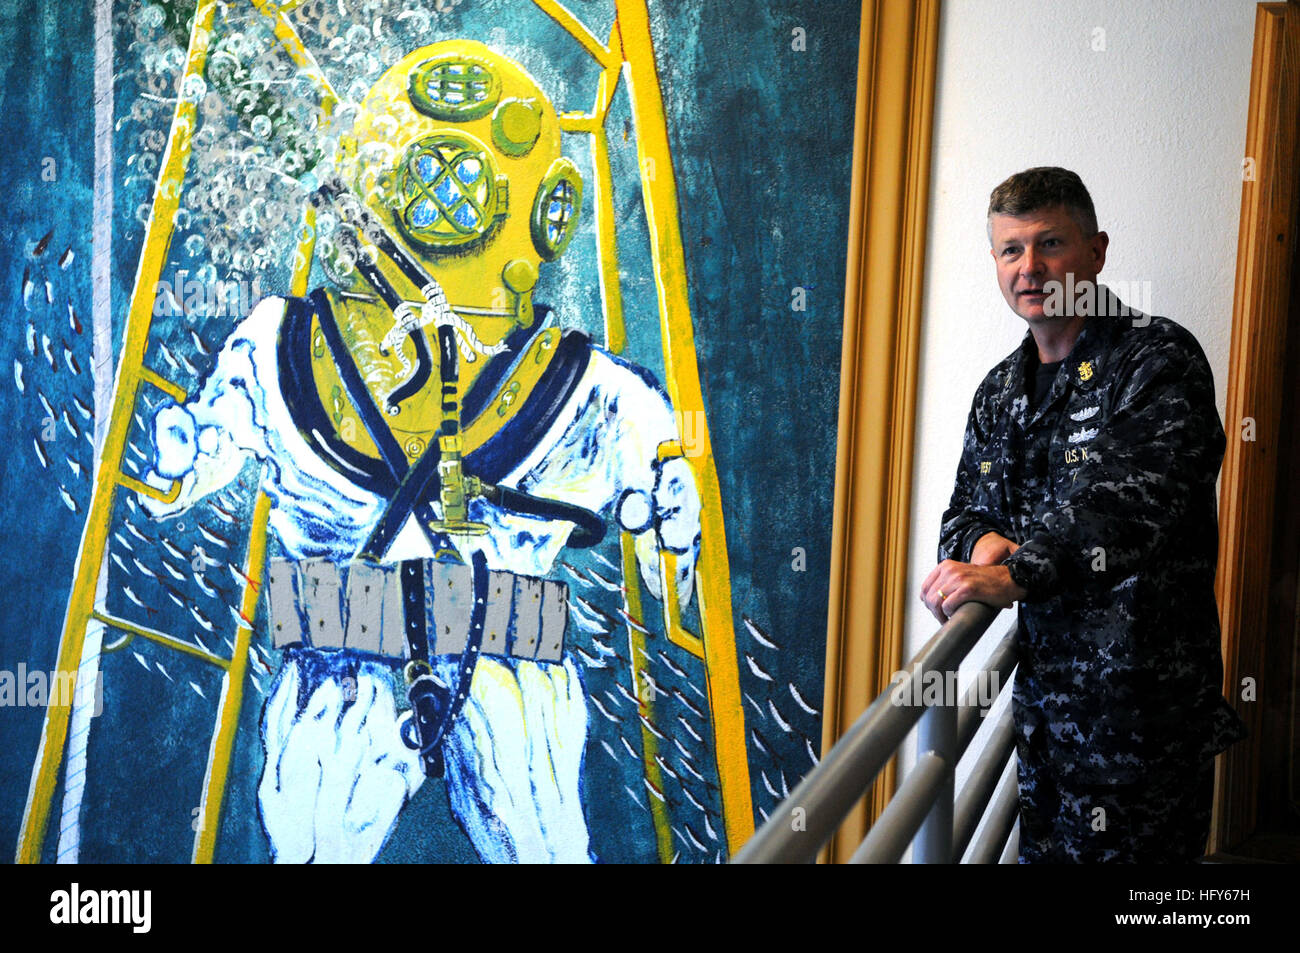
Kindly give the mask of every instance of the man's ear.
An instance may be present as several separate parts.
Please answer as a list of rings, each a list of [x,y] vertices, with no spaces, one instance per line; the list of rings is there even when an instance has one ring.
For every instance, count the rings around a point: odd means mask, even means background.
[[[1100,230],[1090,241],[1096,265],[1096,272],[1100,273],[1104,265],[1109,241],[1108,233]]]

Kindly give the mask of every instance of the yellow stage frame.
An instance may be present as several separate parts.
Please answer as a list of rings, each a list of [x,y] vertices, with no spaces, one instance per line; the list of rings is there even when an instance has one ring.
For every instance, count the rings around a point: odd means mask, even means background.
[[[602,68],[591,113],[562,113],[562,130],[592,135],[597,250],[607,349],[620,354],[626,345],[605,118],[621,78],[628,82],[657,294],[667,391],[678,420],[691,419],[697,441],[686,455],[678,444],[660,447],[660,458],[684,456],[693,470],[701,498],[702,539],[696,579],[701,633],[686,632],[680,620],[671,554],[662,559],[664,630],[670,640],[704,662],[727,851],[734,854],[753,832],[754,823],[721,496],[702,395],[679,220],[677,190],[646,0],[616,0],[616,19],[607,44],[601,42],[557,0],[531,0],[594,58]],[[122,472],[121,464],[140,387],[149,383],[183,404],[186,391],[144,365],[153,315],[153,296],[165,265],[196,124],[196,103],[181,96],[175,110],[156,185],[129,307],[106,437],[96,465],[91,504],[81,541],[56,663],[57,671],[71,683],[78,674],[87,627],[94,621],[125,633],[106,653],[140,637],[206,661],[225,672],[206,770],[192,858],[195,863],[213,862],[224,795],[243,695],[254,618],[265,561],[269,497],[259,488],[250,529],[240,610],[246,622],[237,628],[232,656],[227,659],[169,635],[108,614],[95,599],[118,489],[123,488],[167,502],[177,499],[180,484],[161,490]],[[39,863],[66,745],[71,705],[63,697],[47,706],[17,846],[17,862]],[[644,666],[646,634],[628,625],[631,686],[643,717],[642,756],[660,861],[669,862],[674,854],[654,732],[650,731],[657,691]],[[275,35],[295,64],[318,84],[326,116],[339,98],[279,7],[267,0],[251,0],[253,7],[272,20]],[[218,0],[200,0],[195,12],[186,61],[176,88],[204,72]],[[314,215],[307,207],[289,293],[305,295],[314,248]],[[643,604],[630,534],[621,535],[626,610],[633,619],[642,619]]]

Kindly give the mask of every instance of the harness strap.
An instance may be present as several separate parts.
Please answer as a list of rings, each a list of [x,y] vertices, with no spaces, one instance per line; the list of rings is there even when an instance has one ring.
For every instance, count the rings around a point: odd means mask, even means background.
[[[318,290],[311,295],[325,343],[330,351],[348,395],[366,430],[376,445],[385,464],[396,480],[403,483],[410,469],[404,454],[375,403],[350,352],[343,341],[339,327],[323,291]],[[434,553],[455,549],[447,535],[428,529],[436,517],[422,495],[417,497],[406,513],[414,511],[423,531],[428,537]],[[393,526],[381,519],[360,556],[371,561],[381,560],[388,547],[378,552],[372,542],[382,529],[381,540],[386,538],[389,544],[400,529],[400,525]],[[432,480],[437,481],[437,447],[433,443],[421,459],[421,463],[432,456]],[[425,479],[419,489],[427,490],[431,482]]]
[[[419,752],[422,768],[428,777],[442,777],[445,762],[440,748],[450,726],[462,708],[469,693],[473,675],[480,653],[487,612],[488,572],[485,555],[479,550],[472,554],[473,601],[468,639],[460,658],[455,687],[449,688],[436,679],[428,662],[428,645],[424,611],[423,561],[408,561],[402,564],[402,581],[406,614],[406,630],[411,660],[407,667],[408,687],[411,715],[402,725],[402,739],[407,746]],[[418,597],[419,612],[411,608]]]
[[[408,517],[413,511],[418,513],[422,503],[427,511],[429,501],[438,498],[441,486],[440,473],[441,452],[437,440],[432,440],[421,456],[402,478],[396,492],[390,499],[360,554],[360,558],[375,562],[382,559]],[[443,384],[445,402],[446,392],[450,386],[454,399],[457,377],[454,330],[441,326],[438,330],[441,353],[441,366],[446,369]],[[444,421],[440,433],[448,436],[448,424]]]

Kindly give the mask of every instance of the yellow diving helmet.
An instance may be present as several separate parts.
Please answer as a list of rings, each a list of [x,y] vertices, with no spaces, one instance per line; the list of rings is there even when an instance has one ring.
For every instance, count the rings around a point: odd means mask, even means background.
[[[393,311],[355,271],[327,293],[346,345],[378,403],[387,405],[388,425],[411,461],[419,457],[439,427],[442,374],[413,378],[412,364],[439,354],[428,308],[433,304],[454,324],[462,357],[454,386],[462,397],[512,333],[533,324],[532,293],[541,263],[560,257],[571,240],[581,206],[582,180],[574,163],[562,156],[558,112],[535,81],[516,63],[475,41],[451,40],[416,49],[389,68],[365,96],[339,140],[338,180],[343,199],[383,233],[383,242],[367,242],[362,228],[361,251],[406,304]],[[512,398],[522,398],[555,349],[559,329],[547,329],[525,343],[537,360],[522,360],[477,421],[466,421],[466,452],[505,425]],[[364,428],[348,425],[350,403],[333,360],[315,330],[311,376],[342,440],[369,456],[379,455]],[[435,346],[425,349],[412,332],[419,328]],[[412,275],[412,261],[430,281]]]

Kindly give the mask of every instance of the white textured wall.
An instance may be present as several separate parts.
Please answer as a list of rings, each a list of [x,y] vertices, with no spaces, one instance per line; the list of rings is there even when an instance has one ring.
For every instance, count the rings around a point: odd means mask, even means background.
[[[1006,305],[998,290],[984,226],[989,191],[1009,174],[1035,165],[1061,165],[1079,173],[1094,199],[1100,226],[1111,235],[1108,259],[1101,277],[1151,282],[1151,310],[1186,325],[1202,344],[1213,369],[1222,416],[1229,355],[1231,312],[1255,4],[1246,0],[943,0],[921,357],[910,559],[910,589],[914,594],[934,564],[940,519],[951,492],[965,421],[976,386],[991,367],[1016,348],[1027,326]],[[938,627],[917,598],[905,621],[908,658]],[[1014,620],[1010,612],[994,623],[991,636]],[[1104,31],[1105,51],[1092,49],[1098,28]]]

